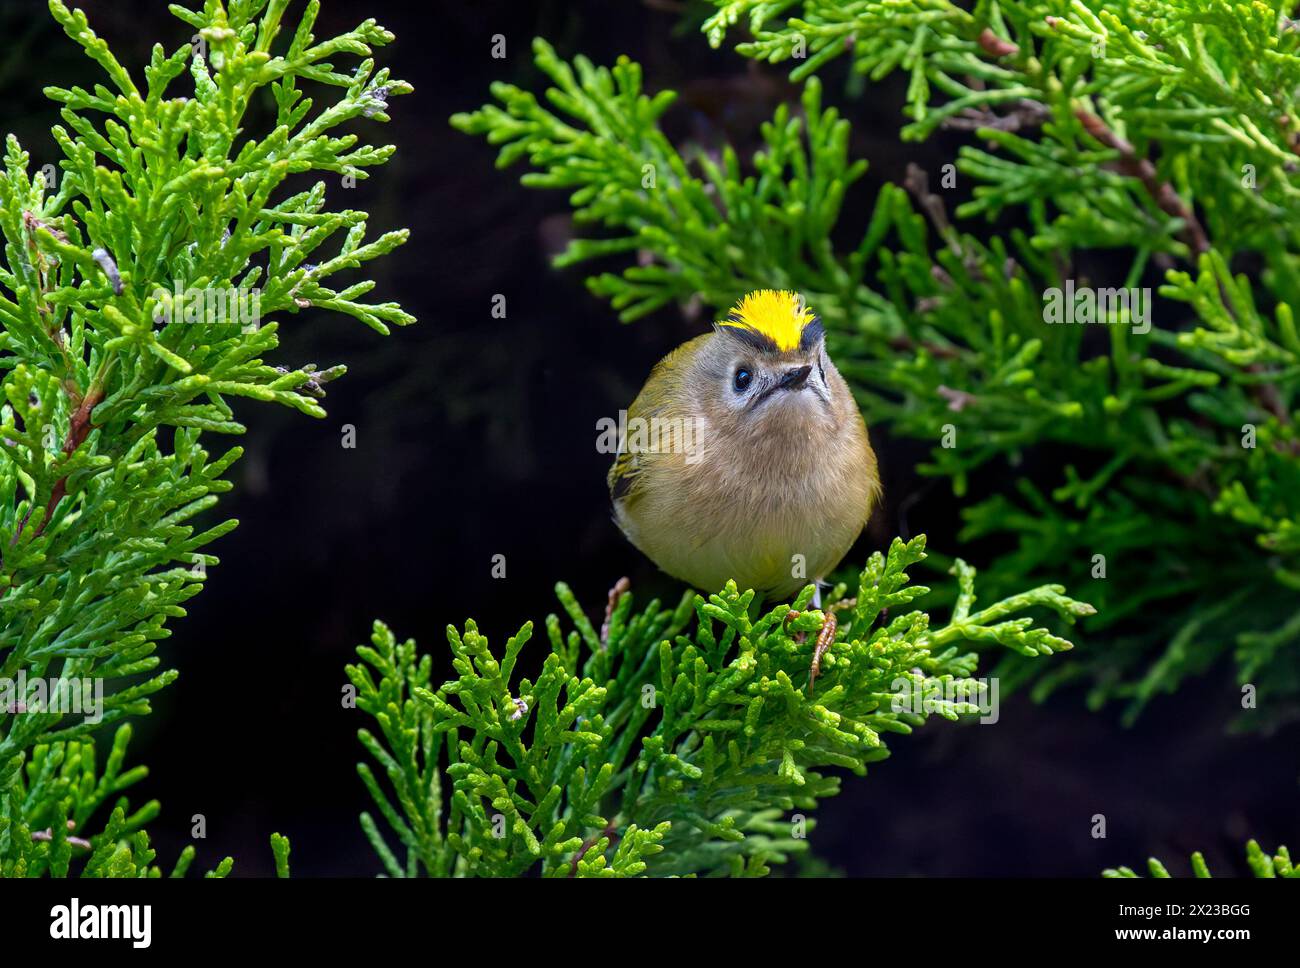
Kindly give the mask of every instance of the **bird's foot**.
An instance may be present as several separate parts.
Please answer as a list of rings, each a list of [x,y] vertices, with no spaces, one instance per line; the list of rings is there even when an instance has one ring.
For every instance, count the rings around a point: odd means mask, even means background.
[[[857,598],[846,598],[833,603],[825,610],[823,622],[814,647],[809,679],[809,695],[813,693],[815,682],[820,674],[822,659],[832,646],[838,627],[837,612],[856,607]],[[815,609],[822,610],[821,591],[821,582],[815,582],[813,599],[811,603]],[[791,608],[783,619],[783,630],[787,631],[790,623],[801,615],[800,611]],[[802,644],[806,641],[806,633],[798,632],[793,637],[797,643]]]
[[[819,632],[814,649],[809,678],[809,696],[813,694],[815,682],[820,673],[822,658],[830,649],[833,644],[838,624],[834,611],[833,610],[826,613],[822,628]]]
[[[788,633],[789,624],[803,613],[792,608],[783,619],[783,631]],[[796,632],[792,637],[798,644],[803,644],[806,639],[806,632]]]

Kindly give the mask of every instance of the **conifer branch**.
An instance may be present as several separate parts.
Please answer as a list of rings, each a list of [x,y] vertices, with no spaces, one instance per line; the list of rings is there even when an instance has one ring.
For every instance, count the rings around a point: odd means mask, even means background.
[[[79,799],[71,792],[94,778],[91,736],[100,726],[149,712],[151,695],[174,681],[156,650],[218,559],[206,549],[237,522],[206,519],[230,484],[224,477],[241,449],[209,453],[213,437],[243,433],[230,405],[232,396],[278,403],[321,418],[323,385],[343,368],[278,367],[264,361],[276,350],[281,316],[313,307],[347,313],[379,332],[414,321],[394,303],[367,302],[375,283],[365,278],[336,288],[334,276],[388,254],[407,238],[403,230],[368,239],[368,214],[328,203],[324,180],[303,192],[289,189],[291,175],[363,176],[394,152],[336,130],[351,119],[383,123],[392,100],[411,88],[374,64],[373,51],[394,38],[371,19],[340,36],[318,40],[312,33],[320,5],[311,0],[291,30],[287,0],[208,0],[195,9],[169,8],[185,24],[173,53],[157,44],[142,72],[120,63],[81,10],[50,0],[52,18],[106,75],[106,85],[46,88],[63,121],[52,129],[59,166],[33,175],[29,156],[12,136],[7,139],[0,182],[0,642],[0,849],[0,872],[10,875],[155,876],[144,825],[157,811],[154,804],[131,816],[119,807],[99,834],[84,834],[86,819],[103,798]],[[275,104],[273,125],[258,132],[247,111],[266,92]],[[122,727],[102,782],[113,785],[128,731]],[[277,868],[287,873],[287,842],[275,841]],[[312,101],[300,87],[322,85],[329,96]],[[90,855],[74,866],[71,847],[86,844]],[[93,709],[69,700],[94,693]]]
[[[1280,846],[1276,854],[1271,857],[1263,851],[1254,839],[1247,842],[1246,850],[1247,864],[1255,878],[1300,878],[1300,867],[1294,866],[1286,846]],[[1208,878],[1212,876],[1203,855],[1198,851],[1191,855],[1190,864],[1193,876],[1197,878]],[[1153,857],[1148,859],[1148,870],[1151,877],[1159,879],[1171,878],[1171,874],[1162,862]],[[1140,876],[1130,868],[1122,866],[1118,868],[1105,870],[1102,876],[1109,878],[1136,878]]]
[[[495,104],[451,118],[454,126],[495,143],[500,166],[526,162],[525,185],[567,190],[581,231],[556,264],[606,260],[586,283],[630,321],[675,304],[720,313],[751,288],[778,286],[801,291],[824,319],[831,352],[872,422],[932,448],[920,472],[945,478],[960,498],[974,474],[988,467],[1015,481],[1026,455],[1076,455],[1047,483],[1022,480],[966,509],[961,541],[1001,549],[982,574],[999,596],[1042,581],[1088,582],[1100,614],[1088,627],[1107,644],[1044,676],[1006,663],[1008,682],[1036,678],[1038,696],[1075,677],[1091,682],[1093,701],[1121,700],[1130,720],[1155,696],[1231,654],[1239,682],[1259,694],[1244,720],[1263,727],[1300,715],[1299,638],[1291,632],[1300,568],[1293,535],[1300,529],[1300,349],[1292,310],[1300,301],[1300,192],[1295,147],[1300,124],[1288,93],[1300,88],[1300,37],[1267,8],[1213,4],[1199,15],[1171,0],[1118,8],[1089,0],[1063,7],[1041,0],[964,8],[944,0],[720,0],[704,31],[715,46],[745,24],[753,38],[736,45],[742,56],[787,65],[803,89],[798,106],[782,105],[760,129],[761,147],[749,158],[726,146],[717,157],[690,143],[672,145],[658,124],[675,93],[645,94],[639,66],[624,59],[608,71],[536,41],[536,61],[550,83],[544,99],[508,84],[494,85]],[[844,206],[867,163],[849,154],[854,104],[827,107],[816,71],[842,56],[871,84],[897,70],[909,74],[905,139],[922,140],[943,127],[971,133],[939,191],[916,169],[901,187],[886,183],[865,212]],[[1142,299],[1055,326],[1049,300],[1077,293],[1130,293]],[[1129,269],[1123,278],[1088,279],[1080,271],[1092,251],[1122,252]],[[1025,231],[976,236],[969,226],[1012,210],[1029,224]],[[950,206],[941,194],[961,178],[968,201]],[[1163,286],[1152,288],[1152,267],[1163,269]]]
[[[565,584],[556,587],[570,629],[555,614],[546,619],[545,657],[536,681],[515,673],[534,628],[529,622],[499,650],[492,649],[473,621],[447,630],[454,676],[435,687],[430,656],[419,656],[414,641],[400,643],[381,622],[347,671],[361,708],[379,728],[357,733],[371,760],[357,769],[389,831],[365,813],[361,824],[390,876],[604,876],[726,874],[755,877],[807,848],[808,811],[839,790],[839,779],[821,771],[836,766],[860,775],[887,755],[887,734],[910,732],[935,714],[951,720],[989,710],[987,684],[974,677],[977,659],[957,644],[984,642],[1040,657],[1072,647],[1021,613],[1046,607],[1072,621],[1093,611],[1052,586],[1035,589],[972,614],[974,568],[958,565],[964,604],[948,625],[933,628],[928,613],[903,608],[929,591],[909,584],[907,569],[925,559],[923,537],[873,555],[859,579],[857,597],[825,612],[808,608],[813,588],[752,618],[753,593],[729,585],[707,599],[689,593],[672,609],[654,601],[637,613],[631,592],[621,590],[600,636]],[[822,666],[815,695],[806,685],[817,662]]]

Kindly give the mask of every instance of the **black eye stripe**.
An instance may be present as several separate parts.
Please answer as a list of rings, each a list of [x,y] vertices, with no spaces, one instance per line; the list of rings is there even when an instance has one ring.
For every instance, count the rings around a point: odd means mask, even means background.
[[[765,353],[775,353],[779,351],[775,342],[768,336],[747,326],[715,324],[715,331],[737,340],[754,350]]]
[[[824,335],[824,327],[819,317],[814,317],[810,322],[806,324],[802,330],[800,338],[800,349],[805,351],[811,349]]]

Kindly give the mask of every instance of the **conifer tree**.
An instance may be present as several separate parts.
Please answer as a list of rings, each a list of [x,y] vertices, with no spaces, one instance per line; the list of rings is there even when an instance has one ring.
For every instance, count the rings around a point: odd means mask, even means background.
[[[157,876],[144,826],[159,812],[156,802],[132,811],[123,793],[146,773],[123,765],[130,729],[123,719],[148,713],[150,697],[176,679],[156,650],[218,559],[209,549],[237,523],[210,517],[241,449],[220,442],[244,431],[229,403],[235,396],[279,404],[321,418],[325,386],[345,370],[304,360],[272,362],[281,321],[302,321],[321,310],[348,313],[381,334],[413,321],[395,302],[371,302],[372,280],[336,282],[337,275],[388,254],[406,239],[405,229],[370,237],[365,212],[339,207],[336,185],[388,160],[393,151],[339,130],[348,121],[385,122],[388,101],[411,90],[371,59],[393,36],[370,19],[341,36],[321,40],[312,35],[319,4],[311,0],[296,23],[286,19],[289,0],[206,0],[197,8],[170,7],[182,24],[173,51],[157,44],[142,71],[121,64],[80,11],[50,0],[51,15],[105,74],[91,89],[47,87],[63,121],[51,130],[60,161],[35,171],[27,152],[10,136],[0,179],[0,388],[0,682],[0,864],[2,875]],[[119,723],[108,757],[97,756],[93,733]],[[277,869],[287,872],[288,844],[274,840]],[[252,106],[268,90],[275,108],[265,119]],[[194,856],[188,848],[174,868],[182,875]]]

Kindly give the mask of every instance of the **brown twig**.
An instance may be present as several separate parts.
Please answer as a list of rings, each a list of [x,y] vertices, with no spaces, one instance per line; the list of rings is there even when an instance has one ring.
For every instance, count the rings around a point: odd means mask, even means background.
[[[80,401],[73,415],[67,436],[62,449],[64,454],[70,456],[85,441],[92,429],[91,420],[91,411],[103,400],[104,394],[102,388],[97,384],[92,384],[91,388]],[[38,537],[47,526],[58,503],[66,493],[67,483],[67,474],[56,481],[45,509],[45,515],[36,532]],[[17,544],[30,518],[32,511],[30,508],[17,527],[10,542],[11,548]]]
[[[103,387],[93,384],[74,413],[70,425],[68,434],[63,447],[63,453],[68,457],[77,450],[89,435],[92,429],[91,420],[91,412],[104,399]],[[67,474],[56,482],[47,505],[44,519],[36,531],[38,536],[48,523],[58,503],[66,493]]]
[[[48,828],[44,830],[36,831],[31,832],[31,839],[35,842],[49,842],[53,840],[52,828]],[[66,836],[66,842],[73,846],[89,849],[93,846],[90,841],[83,838],[72,836]],[[74,821],[70,820],[65,823],[68,830],[74,830],[76,826]]]
[[[890,339],[890,347],[902,351],[913,351],[919,347],[924,349],[934,357],[942,359],[950,359],[957,358],[961,355],[959,351],[952,347],[930,341],[918,342],[905,333]],[[922,301],[917,304],[916,311],[921,312],[930,307],[923,306]]]
[[[1019,52],[1019,46],[996,35],[991,28],[985,27],[981,32],[978,38],[978,42],[981,48],[991,55],[997,57],[1014,55]]]
[[[1182,237],[1196,259],[1211,249],[1210,241],[1194,212],[1177,194],[1169,182],[1160,180],[1154,164],[1148,159],[1139,157],[1132,145],[1109,128],[1101,118],[1084,109],[1077,109],[1075,115],[1089,134],[1104,145],[1119,152],[1121,156],[1118,167],[1121,173],[1138,178],[1161,210],[1183,221]],[[1290,423],[1291,417],[1280,394],[1275,385],[1262,383],[1255,388],[1255,395],[1262,406],[1284,424]],[[1220,289],[1225,307],[1235,320],[1238,315],[1222,285]]]
[[[1197,257],[1211,249],[1208,237],[1192,209],[1181,200],[1169,182],[1160,180],[1155,166],[1149,159],[1140,157],[1129,142],[1117,134],[1098,116],[1080,107],[1074,113],[1089,135],[1107,147],[1117,151],[1121,156],[1117,166],[1121,173],[1139,179],[1148,193],[1163,212],[1184,221],[1183,240]]]
[[[602,650],[607,646],[613,612],[621,596],[630,589],[630,580],[625,576],[620,578],[608,592],[607,604],[600,634],[600,642]]]
[[[948,409],[954,412],[960,412],[968,406],[977,402],[978,397],[968,392],[951,388],[941,385],[936,388],[937,394],[948,402]]]
[[[950,237],[952,228],[943,199],[929,191],[929,177],[927,172],[913,161],[908,163],[903,184],[907,191],[914,196],[936,229],[947,241],[957,255],[961,255],[960,249]]]
[[[1015,132],[1025,128],[1038,126],[1051,117],[1051,110],[1040,102],[1029,99],[1023,99],[1013,104],[1008,113],[1000,115],[988,108],[967,107],[957,115],[944,119],[941,123],[941,127],[947,130],[975,131],[982,128],[1010,132]]]
[[[569,877],[575,877],[579,862],[592,847],[605,837],[609,837],[611,845],[619,839],[616,829],[615,823],[612,819],[603,830],[598,834],[585,840],[576,853],[571,862]]]
[[[1278,420],[1281,424],[1285,425],[1291,423],[1291,417],[1284,400],[1275,383],[1259,383],[1254,386],[1255,394],[1260,404]],[[1248,371],[1256,373],[1268,372],[1262,364],[1256,363],[1247,367]]]
[[[914,163],[908,163],[903,185],[909,193],[913,195],[953,254],[961,259],[967,271],[972,273],[980,266],[973,253],[964,248],[959,235],[948,218],[943,198],[929,191],[929,178],[926,171]],[[931,275],[945,288],[955,288],[950,275],[936,263],[931,266]]]

